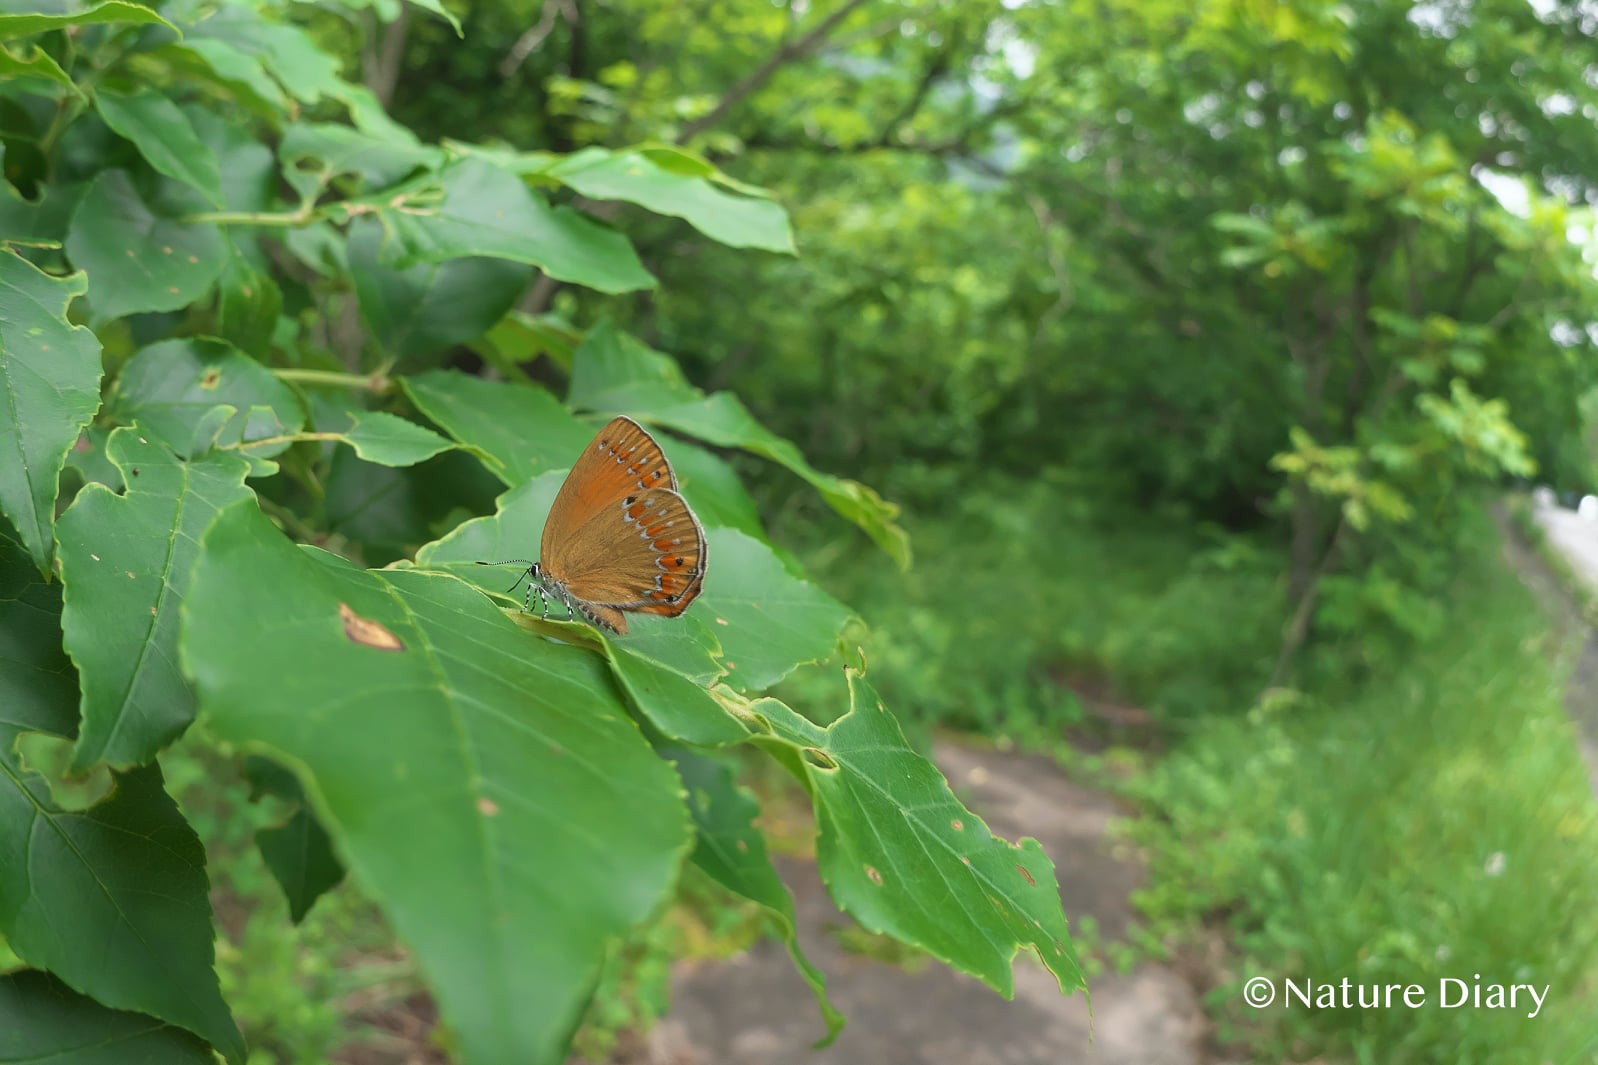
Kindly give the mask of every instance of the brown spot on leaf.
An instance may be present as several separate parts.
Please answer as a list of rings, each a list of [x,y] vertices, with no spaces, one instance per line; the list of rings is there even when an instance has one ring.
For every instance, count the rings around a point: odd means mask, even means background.
[[[1026,868],[1018,863],[1016,869],[1029,886],[1036,887],[1036,881]]]
[[[196,264],[199,262],[198,257],[191,254],[187,257],[190,264]]]
[[[747,841],[740,839],[736,841],[737,849],[742,853],[748,853],[749,849]]]
[[[163,246],[162,250],[164,254],[169,255],[173,254],[174,249],[170,246]]]
[[[963,821],[958,818],[951,820],[951,827],[957,831],[963,830]]]
[[[961,861],[965,866],[970,866],[971,864],[969,857],[961,856]]]
[[[353,642],[382,651],[401,651],[405,650],[403,642],[385,627],[378,622],[359,616],[346,604],[340,601],[338,609],[345,635]]]
[[[134,572],[130,571],[126,571],[126,576],[131,580],[136,578]]]
[[[97,562],[101,560],[97,554],[91,553],[91,558]]]
[[[495,816],[499,813],[500,809],[498,805],[490,799],[486,797],[480,797],[477,801],[477,808],[484,816],[491,817]]]
[[[93,447],[92,442],[85,436],[80,436],[74,445],[74,450],[80,453],[90,452]]]
[[[201,387],[205,389],[214,389],[221,383],[221,373],[219,369],[215,367],[210,367],[203,372],[200,381]]]
[[[878,870],[870,866],[865,866],[866,876],[875,884],[880,886],[883,882],[883,878]]]
[[[136,466],[133,466],[130,471],[132,476],[136,477],[140,476],[141,472],[140,468]]]
[[[725,626],[729,625],[729,622],[724,618],[718,617],[715,619],[718,624]]]
[[[156,606],[152,605],[149,609],[152,616],[157,616],[157,610]]]

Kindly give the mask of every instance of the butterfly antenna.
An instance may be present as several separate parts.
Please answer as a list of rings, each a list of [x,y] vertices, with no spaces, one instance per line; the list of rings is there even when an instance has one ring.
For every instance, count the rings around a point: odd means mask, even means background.
[[[479,561],[475,564],[490,566],[497,566],[509,564],[519,564],[529,567],[519,575],[511,587],[507,589],[505,595],[513,592],[520,586],[523,580],[531,577],[534,571],[535,564],[530,560],[524,559],[512,559],[495,562]]]

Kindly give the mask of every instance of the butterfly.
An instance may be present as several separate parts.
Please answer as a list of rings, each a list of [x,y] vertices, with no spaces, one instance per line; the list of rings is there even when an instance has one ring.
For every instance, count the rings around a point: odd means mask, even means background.
[[[706,567],[707,543],[702,525],[678,490],[677,478],[658,443],[636,422],[622,415],[609,422],[582,452],[558,492],[545,524],[538,561],[514,559],[484,565],[524,564],[528,567],[508,591],[528,581],[524,610],[532,613],[531,596],[538,594],[547,620],[551,598],[562,603],[574,620],[579,615],[618,634],[627,633],[627,612],[675,617],[683,613],[701,592]]]

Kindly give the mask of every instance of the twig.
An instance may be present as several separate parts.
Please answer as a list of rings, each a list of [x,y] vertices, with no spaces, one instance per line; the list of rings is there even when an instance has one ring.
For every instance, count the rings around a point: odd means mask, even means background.
[[[846,0],[848,1],[804,35],[779,47],[758,67],[729,89],[709,112],[684,126],[675,140],[676,144],[683,144],[720,121],[732,108],[767,82],[781,66],[806,55],[817,47],[839,23],[864,4],[865,0]]]
[[[557,17],[563,17],[573,25],[579,16],[573,0],[545,0],[538,22],[522,33],[500,64],[499,72],[502,77],[509,78],[514,74],[530,54],[553,32]]]

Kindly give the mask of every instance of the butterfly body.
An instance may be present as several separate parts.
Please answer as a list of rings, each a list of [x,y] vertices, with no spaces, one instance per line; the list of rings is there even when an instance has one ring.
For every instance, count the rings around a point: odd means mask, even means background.
[[[673,617],[682,614],[699,594],[705,572],[707,546],[702,526],[678,490],[676,477],[658,444],[638,423],[619,416],[606,425],[582,453],[557,494],[544,528],[539,561],[530,563],[522,578],[529,582],[524,608],[530,612],[534,589],[541,594],[546,619],[551,598],[563,604],[573,618],[579,614],[619,635],[627,632],[626,613],[633,612]]]

